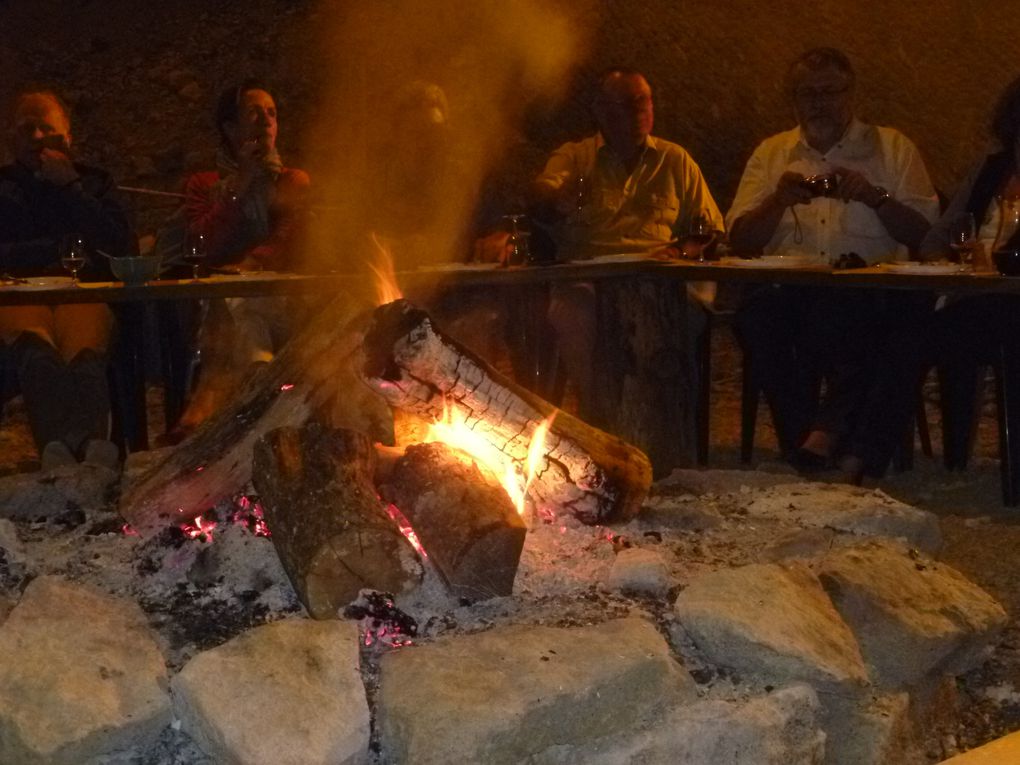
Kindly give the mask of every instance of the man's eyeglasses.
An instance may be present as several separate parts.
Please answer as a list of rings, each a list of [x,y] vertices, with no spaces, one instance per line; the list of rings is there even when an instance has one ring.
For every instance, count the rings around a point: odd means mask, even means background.
[[[800,88],[796,88],[793,92],[794,98],[799,101],[829,101],[834,100],[848,92],[850,88],[849,84],[841,87],[813,88],[804,87]]]

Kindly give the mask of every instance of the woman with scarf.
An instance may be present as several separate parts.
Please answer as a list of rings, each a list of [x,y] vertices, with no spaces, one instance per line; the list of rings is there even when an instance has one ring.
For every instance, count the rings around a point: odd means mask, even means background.
[[[277,106],[269,90],[258,80],[248,79],[222,93],[216,108],[216,124],[220,139],[216,170],[191,175],[185,186],[187,235],[192,243],[201,236],[209,265],[236,267],[242,270],[295,271],[306,214],[309,179],[305,171],[285,167],[277,150]],[[203,374],[179,423],[166,440],[173,443],[185,436],[222,404],[237,380],[244,376],[251,365],[271,361],[275,350],[290,331],[286,298],[231,298],[223,304],[212,303],[201,332]]]

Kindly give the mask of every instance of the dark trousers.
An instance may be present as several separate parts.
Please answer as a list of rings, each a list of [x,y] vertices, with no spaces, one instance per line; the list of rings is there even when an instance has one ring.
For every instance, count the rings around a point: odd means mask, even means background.
[[[874,439],[895,444],[893,423],[870,423],[873,408],[886,409],[884,386],[900,391],[907,376],[914,380],[915,391],[917,362],[899,364],[886,370],[890,377],[879,382],[878,368],[897,355],[891,343],[901,333],[911,334],[920,323],[932,303],[930,294],[878,290],[783,286],[768,286],[749,293],[737,315],[737,332],[754,380],[764,393],[771,411],[781,450],[787,455],[799,446],[808,432],[818,430],[828,433],[844,450],[857,441]],[[822,379],[825,383],[824,397],[819,394]],[[906,419],[913,410],[907,406]]]
[[[74,452],[80,454],[90,439],[108,439],[110,407],[105,358],[96,351],[88,348],[79,351],[69,362],[65,362],[58,350],[33,332],[23,332],[10,348],[15,364],[33,438],[40,452],[51,441],[62,441]]]

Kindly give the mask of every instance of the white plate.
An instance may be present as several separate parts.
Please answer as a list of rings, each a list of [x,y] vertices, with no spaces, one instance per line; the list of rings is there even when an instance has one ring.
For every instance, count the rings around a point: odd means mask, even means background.
[[[960,273],[961,269],[960,264],[950,263],[928,263],[904,261],[879,264],[880,268],[884,271],[891,273],[904,274],[909,274],[946,275]]]
[[[816,267],[823,265],[818,258],[811,256],[793,255],[789,256],[765,256],[753,259],[731,258],[724,258],[719,261],[721,265],[735,267],[773,269],[805,268]]]
[[[71,285],[71,277],[67,276],[47,276],[45,277],[27,277],[28,284],[2,284],[3,289],[26,291],[37,291],[65,287]]]

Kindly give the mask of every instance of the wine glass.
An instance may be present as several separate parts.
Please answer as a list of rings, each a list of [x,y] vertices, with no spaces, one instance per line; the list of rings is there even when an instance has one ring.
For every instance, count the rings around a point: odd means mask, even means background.
[[[975,219],[973,213],[964,213],[955,217],[951,223],[949,233],[949,247],[955,253],[957,261],[963,266],[972,267],[973,263],[973,255],[976,244],[976,232]]]
[[[714,224],[706,215],[698,214],[692,218],[688,231],[686,239],[689,242],[697,246],[697,260],[701,261],[705,261],[705,250],[715,238],[717,234]]]
[[[205,260],[207,256],[206,242],[203,234],[193,234],[186,239],[184,250],[183,259],[192,266],[192,281],[200,281],[200,266]]]
[[[511,249],[505,265],[522,265],[528,263],[530,259],[530,254],[528,240],[530,232],[521,230],[520,222],[526,219],[525,214],[510,214],[503,217],[511,223],[508,244]]]
[[[62,239],[60,247],[60,261],[63,268],[71,273],[71,286],[78,286],[78,271],[86,264],[85,246],[83,238],[77,234],[69,234]]]
[[[574,191],[575,197],[575,225],[582,225],[584,221],[584,206],[588,203],[589,195],[589,180],[583,175],[577,175],[575,182],[575,187]]]

